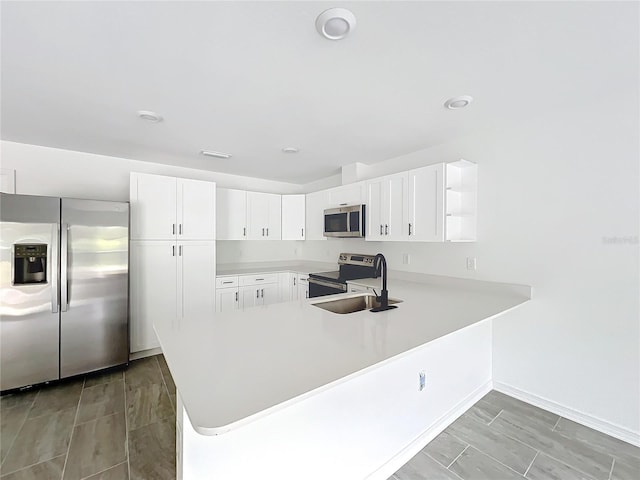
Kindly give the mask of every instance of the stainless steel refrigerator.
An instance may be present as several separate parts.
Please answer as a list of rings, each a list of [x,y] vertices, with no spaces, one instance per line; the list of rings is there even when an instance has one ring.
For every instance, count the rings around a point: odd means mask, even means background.
[[[68,377],[128,363],[129,348],[128,310],[129,204],[125,203],[36,196],[1,194],[0,203],[0,390],[4,391]]]

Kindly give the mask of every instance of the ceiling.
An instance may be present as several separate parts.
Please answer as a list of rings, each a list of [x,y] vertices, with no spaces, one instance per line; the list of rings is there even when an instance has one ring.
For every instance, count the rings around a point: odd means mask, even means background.
[[[436,145],[485,128],[500,129],[560,106],[577,105],[604,93],[624,90],[638,83],[638,3],[601,2],[161,2],[1,2],[1,137],[6,140],[304,184],[339,172],[340,167],[355,162],[371,164]],[[347,7],[357,16],[357,28],[343,41],[327,41],[315,31],[315,19],[326,7]],[[455,95],[472,95],[476,101],[466,109],[454,111],[443,108],[444,101]],[[158,124],[138,119],[137,110],[153,110],[165,118]],[[199,153],[203,148],[234,154],[227,160],[203,157]],[[298,154],[283,154],[282,147],[299,147]]]

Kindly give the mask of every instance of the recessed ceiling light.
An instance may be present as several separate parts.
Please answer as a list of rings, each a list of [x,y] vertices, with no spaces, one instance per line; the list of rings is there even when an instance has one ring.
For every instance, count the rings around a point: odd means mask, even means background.
[[[144,120],[156,123],[163,121],[163,117],[155,112],[141,110],[137,112],[137,113],[140,118]]]
[[[285,147],[281,150],[285,153],[298,153],[299,151],[299,149],[295,147]]]
[[[459,109],[466,107],[473,101],[473,97],[466,95],[462,95],[464,96],[459,96],[448,99],[444,104],[445,107],[452,110]]]
[[[202,155],[207,156],[224,159],[228,159],[228,158],[232,157],[232,155],[227,153],[213,151],[205,150],[201,150],[200,153]]]
[[[331,8],[321,13],[316,20],[316,28],[319,33],[326,38],[332,40],[339,40],[346,37],[356,26],[356,18],[352,12],[343,8]]]

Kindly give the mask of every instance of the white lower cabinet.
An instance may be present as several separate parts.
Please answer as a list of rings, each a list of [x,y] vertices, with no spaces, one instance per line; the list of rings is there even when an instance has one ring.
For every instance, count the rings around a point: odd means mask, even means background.
[[[131,330],[131,353],[159,347],[152,323],[157,319],[180,321],[191,316],[214,315],[214,300],[211,294],[215,287],[215,241],[187,241],[183,242],[143,240],[131,242],[130,278]]]
[[[293,272],[281,272],[276,274],[272,273],[265,274],[245,275],[236,276],[232,275],[220,276],[216,278],[215,285],[216,312],[225,312],[237,309],[243,309],[263,305],[309,298],[308,274],[304,274]]]
[[[216,312],[226,312],[239,309],[240,304],[239,301],[239,294],[238,287],[233,287],[229,288],[222,288],[216,289]]]
[[[241,303],[241,308],[245,309],[256,306],[272,304],[279,302],[279,286],[276,282],[271,284],[241,286],[239,289],[239,295]]]
[[[297,283],[296,294],[296,299],[302,299],[309,298],[309,287],[308,274],[302,274],[298,273],[296,276]]]

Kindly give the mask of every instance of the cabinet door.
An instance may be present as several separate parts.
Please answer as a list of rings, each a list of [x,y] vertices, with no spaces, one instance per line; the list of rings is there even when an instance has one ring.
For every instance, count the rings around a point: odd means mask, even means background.
[[[292,300],[292,277],[295,277],[295,275],[288,272],[278,273],[279,294],[278,292],[279,302],[287,302]]]
[[[444,164],[441,163],[409,171],[409,179],[408,212],[409,220],[407,228],[412,231],[408,238],[413,241],[434,242],[444,242]]]
[[[277,303],[279,302],[279,288],[278,284],[269,284],[258,287],[260,288],[261,304],[265,305]]]
[[[269,218],[269,205],[265,196],[266,194],[254,192],[247,192],[247,238],[250,240],[266,240],[266,230],[268,226]]]
[[[387,177],[384,184],[384,211],[388,216],[384,220],[384,234],[383,239],[390,241],[401,241],[407,239],[408,231],[406,227],[408,219],[407,208],[408,199],[407,185],[408,177],[406,173],[403,173]]]
[[[305,195],[283,195],[281,200],[282,202],[282,240],[305,240]]]
[[[247,192],[243,190],[217,188],[217,202],[216,210],[217,240],[243,240],[247,239]]]
[[[216,186],[214,182],[185,179],[177,179],[178,197],[178,210],[177,214],[178,232],[178,240],[215,240],[216,228]]]
[[[260,295],[260,287],[258,286],[250,285],[250,286],[239,287],[240,304],[241,303],[240,307],[243,309],[250,308],[262,303]]]
[[[130,262],[131,316],[130,330],[131,334],[131,352],[135,352],[160,347],[153,328],[153,320],[160,319],[172,321],[176,318],[177,295],[177,278],[176,271],[177,267],[176,244],[171,241],[132,241],[130,246],[131,258]]]
[[[281,240],[281,226],[282,222],[281,201],[281,195],[277,194],[263,194],[265,201],[268,206],[266,229],[266,233],[265,238],[268,240]]]
[[[329,208],[328,192],[325,190],[306,195],[305,204],[306,202],[305,209],[306,213],[305,218],[306,230],[305,234],[306,240],[326,240],[323,234],[324,230],[324,210]]]
[[[366,212],[367,220],[366,231],[366,240],[382,240],[384,233],[384,224],[383,205],[384,197],[383,193],[384,187],[384,183],[383,179],[378,179],[367,182],[367,201]]]
[[[177,192],[176,178],[172,177],[136,173],[132,173],[130,179],[131,225],[131,239],[165,240],[174,239],[177,231],[177,212],[176,208]]]
[[[298,274],[297,278],[298,282],[297,291],[298,299],[304,299],[309,298],[309,290],[308,275],[304,274]]]
[[[238,309],[239,307],[239,293],[238,288],[228,288],[224,289],[216,289],[216,312],[226,312]]]
[[[178,317],[187,319],[198,317],[212,317],[215,310],[214,300],[215,284],[215,241],[186,241],[178,243],[178,258],[179,262],[178,275],[178,286],[179,290],[178,301]]]
[[[365,182],[359,182],[355,183],[333,188],[329,190],[329,203],[327,208],[332,208],[342,206],[362,204],[366,202]]]

